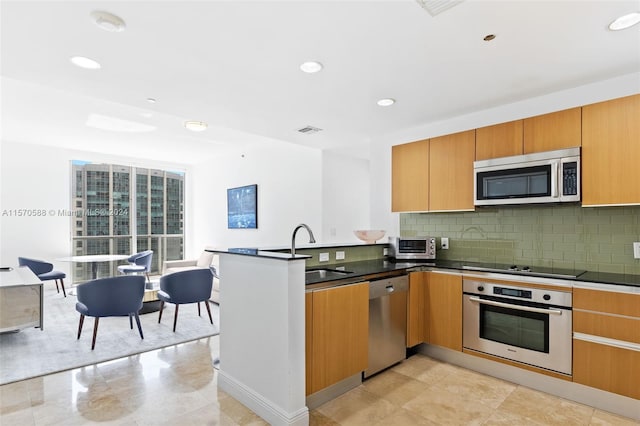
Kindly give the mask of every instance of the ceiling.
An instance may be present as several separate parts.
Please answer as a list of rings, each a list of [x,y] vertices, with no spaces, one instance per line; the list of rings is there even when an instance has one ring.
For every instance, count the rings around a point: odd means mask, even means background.
[[[144,158],[191,163],[223,150],[274,139],[314,148],[344,150],[366,155],[368,143],[381,135],[601,80],[640,71],[640,25],[614,33],[606,28],[615,17],[640,9],[639,1],[528,1],[524,0],[492,1],[467,0],[433,17],[414,0],[370,1],[58,1],[1,0],[2,140],[44,144]],[[89,15],[97,9],[114,13],[126,21],[126,31],[110,32],[100,29]],[[69,57],[80,55],[97,60],[103,67],[98,70],[82,69],[70,64]],[[119,120],[129,131],[116,131],[86,126],[101,120]],[[317,74],[303,74],[298,66],[309,59],[321,62],[325,68]],[[197,134],[183,128],[184,120],[207,121],[209,128]],[[324,129],[316,134],[301,134],[296,130],[309,125]],[[394,106],[378,107],[376,100],[389,97],[398,100]],[[143,124],[144,131],[128,128],[133,123]],[[492,42],[482,40],[488,33],[497,35]]]

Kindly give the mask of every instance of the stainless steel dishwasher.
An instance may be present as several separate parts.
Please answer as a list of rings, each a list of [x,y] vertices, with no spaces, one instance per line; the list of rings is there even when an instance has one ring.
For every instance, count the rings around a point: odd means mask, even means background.
[[[408,275],[370,281],[369,286],[369,328],[368,351],[368,367],[362,376],[366,378],[406,358],[407,301],[408,287]]]

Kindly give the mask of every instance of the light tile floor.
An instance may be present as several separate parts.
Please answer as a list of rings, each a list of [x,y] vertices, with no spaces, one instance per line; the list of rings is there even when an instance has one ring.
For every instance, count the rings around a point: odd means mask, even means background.
[[[121,425],[265,425],[264,421],[227,394],[217,389],[217,373],[212,366],[212,360],[219,352],[219,338],[217,336],[99,364],[0,386],[0,422],[1,426],[18,425],[83,425],[88,424]],[[359,387],[310,412],[310,425],[604,425],[640,425],[632,420],[437,361],[421,355],[416,355],[396,366],[366,381]]]

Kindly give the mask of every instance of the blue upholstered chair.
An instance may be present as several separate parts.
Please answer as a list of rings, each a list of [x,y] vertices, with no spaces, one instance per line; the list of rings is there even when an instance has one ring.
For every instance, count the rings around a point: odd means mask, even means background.
[[[100,317],[123,316],[129,316],[130,328],[133,329],[133,322],[131,318],[135,317],[141,339],[144,339],[138,312],[142,307],[145,287],[145,281],[143,276],[117,276],[119,277],[102,278],[89,281],[77,286],[77,298],[76,309],[80,314],[77,339],[80,338],[85,316],[95,317],[92,344],[92,351],[95,346],[97,332]]]
[[[60,292],[58,285],[58,279],[60,282],[64,297],[66,297],[66,293],[63,279],[66,278],[66,274],[60,271],[55,271],[52,264],[44,261],[22,257],[18,257],[19,266],[27,266],[41,281],[54,280],[55,282],[58,293]]]
[[[207,309],[211,324],[213,323],[210,307],[208,301],[211,294],[213,274],[210,268],[204,268],[200,269],[194,269],[176,272],[164,275],[160,279],[160,289],[157,296],[161,300],[158,323],[160,323],[165,302],[175,304],[175,308],[173,330],[175,333],[178,314],[179,304],[198,303],[198,314],[200,317],[200,302],[204,302]]]
[[[150,284],[149,274],[151,267],[153,255],[153,251],[151,250],[141,252],[137,253],[129,257],[127,260],[130,263],[127,265],[121,265],[117,267],[118,271],[124,274],[131,274],[144,273]]]

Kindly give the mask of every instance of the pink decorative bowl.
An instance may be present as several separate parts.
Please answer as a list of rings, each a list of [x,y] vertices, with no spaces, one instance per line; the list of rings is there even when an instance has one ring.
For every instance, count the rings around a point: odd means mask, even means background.
[[[377,243],[375,242],[380,239],[385,235],[386,231],[382,230],[355,230],[354,233],[357,238],[369,244]]]

